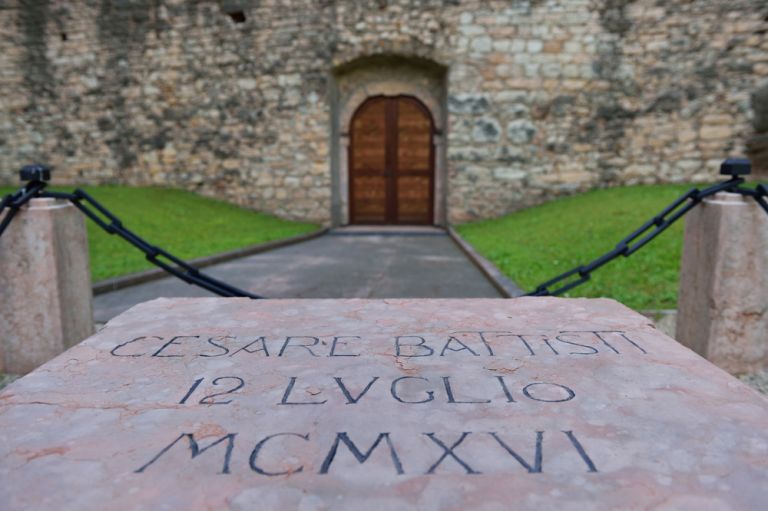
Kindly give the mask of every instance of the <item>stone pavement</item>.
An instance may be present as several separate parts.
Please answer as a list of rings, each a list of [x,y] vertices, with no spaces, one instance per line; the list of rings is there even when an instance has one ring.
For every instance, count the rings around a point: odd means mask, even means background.
[[[442,229],[411,227],[348,227],[333,230],[328,234],[308,241],[205,268],[205,272],[228,283],[270,298],[464,298],[500,297],[499,293]],[[214,296],[209,292],[170,277],[99,295],[94,297],[94,321],[103,323],[139,303],[159,297],[183,297]]]

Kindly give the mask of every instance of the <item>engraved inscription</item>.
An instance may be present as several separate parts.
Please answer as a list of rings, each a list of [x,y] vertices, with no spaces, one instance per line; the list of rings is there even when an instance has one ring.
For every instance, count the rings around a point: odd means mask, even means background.
[[[185,364],[193,360],[239,360],[237,371],[204,373],[191,379],[187,387],[178,391],[176,405],[185,407],[254,406],[265,409],[304,411],[329,408],[355,413],[358,408],[386,403],[404,411],[461,410],[483,407],[507,407],[511,410],[535,407],[564,407],[579,399],[578,384],[562,381],[567,372],[555,378],[541,379],[531,372],[516,374],[516,364],[460,364],[464,361],[500,360],[525,364],[525,360],[569,360],[568,364],[596,357],[642,357],[649,353],[635,334],[620,330],[557,330],[549,331],[463,330],[444,333],[404,333],[388,337],[318,333],[287,335],[208,335],[200,333],[181,333],[172,336],[144,335],[116,342],[110,355],[128,360],[147,359],[162,363]],[[160,445],[134,473],[174,468],[184,450],[189,452],[188,463],[229,474],[234,470],[248,470],[257,476],[272,477],[311,473],[325,475],[364,470],[372,463],[396,476],[411,474],[461,474],[472,476],[516,467],[524,474],[546,474],[548,457],[570,456],[579,462],[569,464],[571,473],[599,473],[598,465],[589,453],[589,446],[570,427],[554,431],[535,429],[526,434],[493,428],[486,431],[456,431],[448,422],[442,431],[370,431],[351,428],[337,431],[334,436],[299,429],[289,420],[284,431],[241,431],[202,438],[189,431],[170,432],[168,442]],[[349,364],[365,366],[369,357],[388,357],[407,374],[376,373],[375,363],[368,374],[345,370]],[[278,368],[315,368],[311,375],[289,369],[281,374],[258,372],[259,362],[275,361]],[[438,362],[452,358],[460,370],[429,366],[430,359]],[[340,365],[318,366],[336,359]]]

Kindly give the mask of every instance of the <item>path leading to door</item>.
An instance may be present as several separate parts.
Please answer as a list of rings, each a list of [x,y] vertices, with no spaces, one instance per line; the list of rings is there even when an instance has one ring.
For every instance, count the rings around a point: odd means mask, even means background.
[[[433,228],[405,227],[382,228],[351,227],[333,230],[329,234],[304,242],[205,268],[205,272],[228,283],[271,298],[380,298],[413,297],[422,298],[499,297],[499,293],[443,230]],[[160,297],[214,296],[203,289],[188,285],[175,278],[170,277],[95,296],[94,301],[94,318],[97,323],[103,323],[138,303]]]

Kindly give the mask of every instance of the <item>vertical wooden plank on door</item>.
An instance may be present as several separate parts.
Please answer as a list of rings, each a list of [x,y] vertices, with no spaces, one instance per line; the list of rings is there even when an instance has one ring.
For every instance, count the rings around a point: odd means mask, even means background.
[[[414,98],[406,97],[397,98],[398,109],[397,126],[398,142],[396,151],[397,155],[396,189],[398,214],[397,223],[406,224],[433,224],[434,159],[433,154],[433,124],[430,114],[423,105]]]
[[[394,98],[387,98],[387,169],[386,173],[387,177],[387,224],[397,224],[397,196],[395,179],[397,166],[397,151],[398,135],[397,130],[398,104],[395,97]]]
[[[387,167],[387,115],[388,103],[384,97],[370,99],[360,107],[353,117],[350,133],[350,154],[349,158],[350,174],[350,223],[361,223],[382,224],[387,222],[388,180],[386,175]]]

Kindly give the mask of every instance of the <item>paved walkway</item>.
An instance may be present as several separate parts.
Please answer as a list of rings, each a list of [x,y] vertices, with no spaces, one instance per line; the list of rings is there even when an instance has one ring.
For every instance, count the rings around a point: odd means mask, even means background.
[[[500,297],[499,293],[455,244],[444,231],[433,228],[381,228],[351,227],[333,230],[328,234],[308,241],[205,268],[206,273],[233,285],[270,298],[383,298],[406,297],[437,298],[478,297]],[[99,295],[94,297],[94,318],[97,323],[103,323],[138,303],[159,297],[215,296],[199,287],[189,285],[175,278],[170,277]]]

